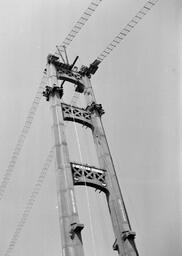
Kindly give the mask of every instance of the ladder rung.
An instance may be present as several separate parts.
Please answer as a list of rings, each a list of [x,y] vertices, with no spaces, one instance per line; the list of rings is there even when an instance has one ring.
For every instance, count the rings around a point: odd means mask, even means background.
[[[128,35],[122,32],[119,33],[125,36]]]
[[[142,11],[140,11],[138,12],[144,15],[146,15],[146,13]]]
[[[131,31],[125,28],[122,30],[124,30],[129,33]]]
[[[113,42],[118,43],[116,44],[120,43],[118,41],[114,39]]]
[[[80,27],[76,25],[75,24],[75,28],[79,29],[80,30],[82,28]]]
[[[88,19],[83,17],[79,18],[82,19],[86,21],[88,21]]]
[[[69,34],[68,36],[73,38],[74,36],[75,38],[75,35]]]
[[[91,2],[92,5],[97,6],[99,5],[93,2]]]
[[[139,23],[133,19],[130,21],[136,24]]]
[[[88,8],[89,10],[94,11],[95,11],[95,10],[89,7]]]
[[[78,33],[78,31],[76,31],[73,29],[71,30],[75,33]]]
[[[150,10],[150,8],[146,7],[147,6],[142,7],[148,10]]]
[[[150,1],[148,1],[149,4],[154,5],[154,3]]]
[[[110,44],[112,47],[116,47],[117,46],[112,44],[112,43]]]
[[[85,15],[90,16],[92,15],[86,12],[84,12]]]
[[[82,25],[84,25],[84,23],[80,22],[81,21],[76,22]]]
[[[139,18],[137,19],[141,19],[143,18],[137,15],[135,17]]]
[[[135,27],[129,24],[128,25],[129,27],[133,28]]]

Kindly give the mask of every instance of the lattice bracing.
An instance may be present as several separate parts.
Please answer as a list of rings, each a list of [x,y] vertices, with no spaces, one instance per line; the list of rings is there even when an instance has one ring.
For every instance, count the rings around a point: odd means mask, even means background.
[[[106,176],[106,171],[98,168],[86,165],[79,164],[75,163],[71,163],[72,172],[73,176],[74,185],[87,185],[103,191],[105,192],[107,191]]]
[[[91,119],[91,114],[90,112],[85,110],[81,108],[76,107],[63,103],[61,104],[63,113],[63,117],[65,121],[70,121],[77,122],[92,129],[93,129],[93,127]]]

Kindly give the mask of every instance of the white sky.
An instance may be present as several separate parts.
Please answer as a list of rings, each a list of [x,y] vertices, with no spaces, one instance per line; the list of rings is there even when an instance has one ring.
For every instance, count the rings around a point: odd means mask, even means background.
[[[181,119],[181,74],[180,70],[182,57],[180,48],[181,10],[182,4],[180,0],[161,0],[101,65],[99,69],[92,79],[93,85],[98,103],[102,103],[106,113],[103,117],[104,124],[126,205],[133,229],[137,234],[136,241],[140,256],[180,256],[182,253],[180,232],[182,227],[181,216],[182,212],[181,191]],[[1,76],[0,117],[0,147],[1,157],[0,166],[2,178],[36,91],[40,82],[48,53],[55,51],[55,45],[61,43],[90,2],[89,0],[28,0],[0,0],[0,35],[1,43],[0,52],[1,60],[0,64]],[[36,116],[4,198],[0,203],[0,256],[4,254],[19,219],[46,157],[52,144],[51,123],[51,116],[48,103],[43,98]],[[80,56],[79,64],[90,64],[113,38],[136,13],[144,4],[145,0],[103,0],[101,5],[69,47],[68,53],[72,61],[76,55]],[[23,230],[12,255],[17,256],[36,256],[61,255],[61,249],[57,216],[54,167],[54,163],[49,171],[48,175],[26,225]],[[89,189],[89,204],[93,215],[92,220],[95,239],[93,243],[90,232],[87,207],[84,188],[77,189],[81,222],[86,225],[83,233],[85,245],[85,256],[117,255],[111,249],[113,242],[111,227],[103,196]],[[89,160],[93,162],[94,154],[88,151],[86,155],[91,155]],[[95,255],[93,244],[97,247]]]

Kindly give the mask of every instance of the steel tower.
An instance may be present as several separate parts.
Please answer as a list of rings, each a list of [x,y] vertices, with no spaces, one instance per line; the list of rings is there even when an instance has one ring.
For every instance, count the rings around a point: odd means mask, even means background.
[[[56,55],[49,55],[47,59],[47,73],[49,80],[49,86],[47,86],[43,94],[51,104],[51,108],[53,119],[53,126],[56,154],[56,161],[57,165],[56,170],[57,194],[59,217],[59,222],[61,234],[62,246],[62,256],[83,256],[84,254],[81,231],[85,226],[79,222],[79,218],[76,203],[74,191],[74,186],[79,185],[86,185],[103,191],[105,194],[112,223],[115,239],[113,249],[118,251],[118,255],[123,256],[134,256],[138,255],[134,240],[135,234],[131,229],[130,223],[121,192],[111,155],[102,123],[101,117],[104,113],[102,105],[97,103],[94,94],[90,79],[98,68],[99,60],[94,61],[89,67],[83,66],[78,70],[73,69],[77,57],[71,66],[67,61],[62,63]],[[70,162],[68,145],[66,139],[64,121],[77,122],[88,127],[92,130],[93,139],[100,167],[94,167],[77,163]],[[75,91],[79,93],[83,93],[87,103],[87,107],[85,109],[69,105],[62,102],[63,90],[63,85],[65,81],[76,85]]]

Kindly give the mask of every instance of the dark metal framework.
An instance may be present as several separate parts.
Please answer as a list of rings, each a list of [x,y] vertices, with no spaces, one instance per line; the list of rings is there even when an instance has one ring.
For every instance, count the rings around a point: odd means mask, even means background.
[[[63,255],[66,256],[84,256],[83,245],[81,235],[81,231],[84,226],[80,224],[76,204],[74,192],[74,186],[79,185],[88,185],[105,193],[114,233],[116,238],[113,247],[113,249],[118,251],[119,256],[138,256],[138,252],[134,241],[135,233],[131,230],[131,226],[122,195],[113,162],[102,123],[101,116],[105,113],[101,104],[97,104],[95,98],[93,90],[90,81],[91,76],[95,73],[98,68],[99,61],[96,61],[88,67],[82,66],[79,71],[74,67],[77,57],[72,65],[61,63],[58,57],[53,55],[48,55],[48,68],[51,84],[47,87],[43,94],[47,100],[51,102],[53,117],[53,125],[56,151],[57,167],[56,175],[57,181],[58,204]],[[64,121],[70,121],[77,122],[87,127],[91,128],[99,163],[99,168],[82,164],[70,162],[68,146],[66,140],[65,134]],[[76,86],[76,91],[84,94],[87,104],[86,109],[73,106],[60,102],[63,95],[63,85],[66,80]],[[58,82],[60,79],[62,82],[60,86]]]
[[[73,178],[74,185],[87,185],[95,188],[106,193],[108,193],[106,181],[106,171],[92,166],[84,165],[76,163],[71,163]]]
[[[61,103],[63,113],[63,117],[65,121],[70,121],[77,122],[92,129],[93,129],[93,125],[91,119],[91,112],[84,109],[73,106],[63,103]]]

